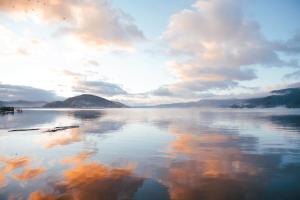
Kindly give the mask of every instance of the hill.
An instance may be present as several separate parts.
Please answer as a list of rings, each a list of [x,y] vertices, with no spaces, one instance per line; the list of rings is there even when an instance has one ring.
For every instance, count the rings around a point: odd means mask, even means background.
[[[283,106],[289,108],[300,108],[300,88],[286,88],[288,89],[276,90],[275,90],[270,93],[274,94],[266,97],[249,99],[245,100],[244,105],[247,107],[254,107],[269,108]]]
[[[191,102],[176,103],[166,104],[162,104],[154,106],[154,107],[161,108],[181,108],[198,107],[215,107],[224,108],[232,106],[230,105],[238,104],[242,102],[242,100],[238,99],[205,99],[203,100],[202,100]]]
[[[127,106],[121,103],[108,100],[104,98],[93,95],[86,94],[82,94],[84,95],[81,95],[69,98],[63,101],[57,101],[45,104],[43,107],[48,108],[122,108],[127,107]]]

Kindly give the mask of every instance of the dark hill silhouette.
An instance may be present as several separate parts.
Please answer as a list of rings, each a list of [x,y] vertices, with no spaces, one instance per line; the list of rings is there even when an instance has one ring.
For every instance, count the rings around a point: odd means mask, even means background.
[[[87,94],[83,94],[81,95],[69,98],[63,101],[57,101],[45,104],[43,107],[50,108],[122,108],[127,107],[127,106],[121,103],[108,100],[104,98],[98,96]]]
[[[300,108],[300,88],[289,88],[285,89],[271,91],[271,95],[264,97],[257,98],[241,99],[207,99],[191,102],[176,103],[168,104],[162,104],[151,107],[168,108],[174,108],[197,107],[210,107],[227,108],[231,107],[232,108],[268,108],[279,107],[296,108]]]
[[[286,88],[288,89],[276,90],[275,90],[270,93],[274,94],[266,97],[259,98],[255,98],[246,100],[244,104],[248,106],[249,107],[255,107],[270,108],[274,107],[283,106],[289,108],[300,108],[300,88]]]

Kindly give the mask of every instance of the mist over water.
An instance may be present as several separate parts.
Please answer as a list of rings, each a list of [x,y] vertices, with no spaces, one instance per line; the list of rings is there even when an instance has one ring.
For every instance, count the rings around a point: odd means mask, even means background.
[[[149,200],[154,199],[162,200],[227,199],[300,199],[300,110],[275,109],[124,109],[107,109],[103,110],[26,110],[20,114],[0,116],[0,199],[103,199],[107,200],[122,199]],[[70,126],[79,124],[79,128],[53,132],[45,132],[57,126]],[[36,131],[14,132],[7,131],[20,128],[42,128]]]

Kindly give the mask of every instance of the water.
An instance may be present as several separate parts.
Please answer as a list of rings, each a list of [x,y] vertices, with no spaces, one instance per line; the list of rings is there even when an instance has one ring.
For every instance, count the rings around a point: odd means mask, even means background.
[[[26,110],[20,114],[0,116],[0,199],[81,199],[88,200],[97,199],[112,200],[116,199],[155,200],[194,200],[207,199],[211,200],[260,199],[267,200],[300,199],[300,110],[274,109],[258,110],[208,109],[111,109],[107,110]],[[45,131],[56,126],[67,126],[77,124],[81,127],[50,133]],[[7,131],[19,128],[42,128],[38,131],[14,132]]]

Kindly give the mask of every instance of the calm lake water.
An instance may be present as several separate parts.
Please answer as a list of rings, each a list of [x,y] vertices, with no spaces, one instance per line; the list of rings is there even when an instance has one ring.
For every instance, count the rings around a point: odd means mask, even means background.
[[[121,200],[125,199],[144,200],[212,200],[259,199],[263,200],[300,199],[300,110],[276,109],[255,110],[223,109],[111,109],[106,110],[26,110],[20,114],[0,116],[0,199],[28,199],[32,200],[43,199]],[[55,132],[46,132],[50,127],[77,125],[81,127]],[[41,130],[21,132],[7,132],[18,128],[41,128]]]

